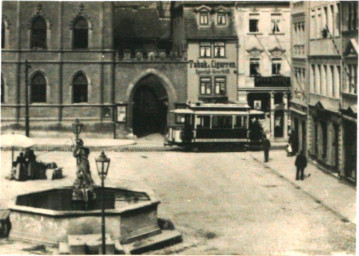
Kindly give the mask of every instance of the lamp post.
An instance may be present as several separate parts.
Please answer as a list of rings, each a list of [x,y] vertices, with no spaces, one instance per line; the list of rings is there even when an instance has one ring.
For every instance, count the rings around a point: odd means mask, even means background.
[[[96,159],[96,165],[98,173],[99,176],[101,180],[102,202],[102,215],[101,213],[102,219],[102,254],[106,254],[105,227],[105,207],[104,188],[104,181],[108,173],[110,163],[110,159],[106,157],[105,153],[102,151],[101,155],[97,158]]]
[[[73,132],[74,133],[76,137],[76,142],[79,138],[79,135],[81,132],[84,125],[83,124],[79,122],[78,118],[77,117],[75,123],[72,124],[72,128]]]

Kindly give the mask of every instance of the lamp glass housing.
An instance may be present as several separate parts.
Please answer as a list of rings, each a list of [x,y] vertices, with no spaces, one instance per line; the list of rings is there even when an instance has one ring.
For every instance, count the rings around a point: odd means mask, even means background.
[[[94,161],[96,161],[96,165],[99,177],[103,180],[104,179],[105,179],[108,173],[110,163],[110,159],[108,158],[107,157],[103,151],[102,151],[101,155]]]

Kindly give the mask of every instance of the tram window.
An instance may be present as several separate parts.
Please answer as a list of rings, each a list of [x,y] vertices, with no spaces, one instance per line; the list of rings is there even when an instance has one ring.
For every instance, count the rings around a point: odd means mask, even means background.
[[[198,116],[199,121],[199,125],[198,123],[197,128],[210,128],[210,116]]]
[[[236,119],[235,128],[243,128],[244,126],[244,129],[247,125],[247,117],[245,116],[236,116]]]
[[[181,124],[185,123],[185,116],[183,115],[177,114],[176,117],[176,122],[177,124]]]
[[[232,128],[232,116],[213,116],[212,119],[212,128]]]

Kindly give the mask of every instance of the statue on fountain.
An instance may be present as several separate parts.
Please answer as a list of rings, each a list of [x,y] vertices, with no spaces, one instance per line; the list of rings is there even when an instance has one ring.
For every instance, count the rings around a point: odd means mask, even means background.
[[[75,146],[74,150],[73,155],[77,160],[77,166],[76,179],[73,185],[73,200],[81,200],[86,202],[86,206],[89,200],[94,199],[95,195],[93,190],[94,188],[94,182],[91,175],[90,167],[88,157],[90,152],[89,148],[85,147],[82,139],[78,139]]]

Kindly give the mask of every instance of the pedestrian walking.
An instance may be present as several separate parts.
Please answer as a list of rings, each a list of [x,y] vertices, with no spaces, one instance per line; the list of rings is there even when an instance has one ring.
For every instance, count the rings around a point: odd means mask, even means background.
[[[300,151],[300,152],[297,157],[295,163],[297,169],[296,174],[296,180],[300,180],[298,179],[304,180],[304,169],[306,168],[307,164],[307,160],[306,156],[305,156],[303,151]]]
[[[271,145],[271,144],[269,140],[265,135],[262,143],[264,152],[264,162],[268,162],[269,156],[269,152]]]

